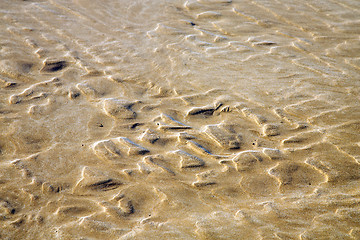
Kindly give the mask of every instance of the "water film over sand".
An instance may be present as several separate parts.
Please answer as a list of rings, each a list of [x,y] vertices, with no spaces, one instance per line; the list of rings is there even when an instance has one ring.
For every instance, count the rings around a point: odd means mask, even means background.
[[[119,239],[264,239],[301,240],[324,239],[360,239],[360,2],[356,0],[313,0],[309,1],[275,0],[136,0],[132,1],[118,0],[0,0],[0,239]]]

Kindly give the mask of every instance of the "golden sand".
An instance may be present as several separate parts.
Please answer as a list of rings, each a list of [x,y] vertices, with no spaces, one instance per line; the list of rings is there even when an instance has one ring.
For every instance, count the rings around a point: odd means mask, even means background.
[[[40,1],[0,0],[0,239],[254,239],[312,239],[360,239],[360,25],[360,2],[356,0],[279,1],[275,0],[152,0],[56,0]]]

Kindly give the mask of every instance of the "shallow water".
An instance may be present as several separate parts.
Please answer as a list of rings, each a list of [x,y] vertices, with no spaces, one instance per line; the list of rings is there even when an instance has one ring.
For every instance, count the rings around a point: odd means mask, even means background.
[[[218,0],[174,1],[59,0],[37,1],[1,0],[0,8],[0,239],[360,239],[360,107],[359,103],[360,43],[360,3],[354,0],[334,1]]]

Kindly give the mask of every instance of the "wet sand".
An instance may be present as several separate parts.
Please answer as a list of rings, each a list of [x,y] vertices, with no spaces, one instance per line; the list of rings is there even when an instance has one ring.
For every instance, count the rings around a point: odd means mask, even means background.
[[[360,239],[360,84],[358,80],[360,75],[360,4],[356,0],[334,1],[221,0],[175,1],[58,0],[40,1],[1,0],[0,8],[0,239],[292,239]]]

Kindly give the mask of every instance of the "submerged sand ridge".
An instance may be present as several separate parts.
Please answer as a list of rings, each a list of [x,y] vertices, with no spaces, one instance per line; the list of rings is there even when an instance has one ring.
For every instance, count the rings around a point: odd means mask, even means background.
[[[200,0],[196,1],[51,1],[1,1],[0,6],[0,55],[0,239],[360,239],[359,217],[360,141],[359,135],[359,36],[357,15],[360,9],[358,1],[321,1],[305,2]]]

